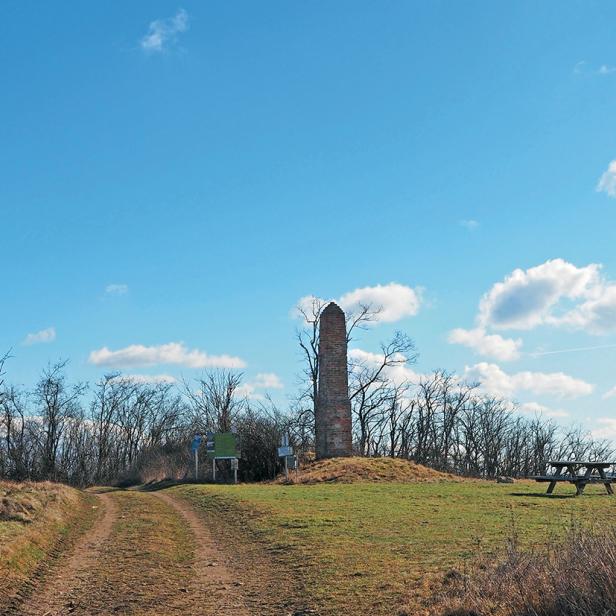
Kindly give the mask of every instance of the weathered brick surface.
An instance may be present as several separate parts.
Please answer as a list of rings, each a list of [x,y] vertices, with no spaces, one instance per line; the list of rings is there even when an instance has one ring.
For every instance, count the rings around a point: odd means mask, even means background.
[[[317,403],[315,411],[316,453],[317,458],[348,456],[352,455],[352,442],[351,409],[348,393],[348,374],[346,328],[344,311],[332,301],[323,311],[320,318],[319,343],[319,373]]]

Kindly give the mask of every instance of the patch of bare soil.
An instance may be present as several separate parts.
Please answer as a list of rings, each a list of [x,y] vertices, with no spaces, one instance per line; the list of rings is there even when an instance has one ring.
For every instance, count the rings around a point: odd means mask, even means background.
[[[310,484],[328,482],[344,483],[367,482],[396,482],[405,483],[451,481],[463,481],[460,477],[447,473],[443,473],[408,460],[384,457],[380,458],[350,457],[346,458],[336,458],[321,460],[307,464],[298,473],[290,472],[289,479],[290,483]],[[286,479],[283,475],[276,479],[276,483],[285,483]]]

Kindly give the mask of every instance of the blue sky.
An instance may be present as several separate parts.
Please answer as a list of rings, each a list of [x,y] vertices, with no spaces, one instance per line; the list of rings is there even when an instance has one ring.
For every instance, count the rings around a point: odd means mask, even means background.
[[[13,349],[9,380],[30,385],[47,361],[70,357],[70,376],[92,382],[117,365],[130,374],[194,376],[202,365],[242,365],[256,393],[269,389],[281,400],[293,394],[299,365],[291,309],[301,297],[343,298],[378,298],[389,316],[353,344],[365,351],[378,352],[378,342],[400,328],[414,337],[421,355],[415,373],[443,367],[482,381],[486,388],[518,399],[527,413],[540,407],[563,423],[580,422],[598,434],[616,436],[616,397],[606,396],[616,385],[616,162],[615,102],[616,98],[616,6],[608,2],[353,2],[199,2],[65,3],[4,2],[0,34],[0,202],[2,226],[2,285],[0,349]],[[536,353],[589,347],[593,349],[542,355]]]

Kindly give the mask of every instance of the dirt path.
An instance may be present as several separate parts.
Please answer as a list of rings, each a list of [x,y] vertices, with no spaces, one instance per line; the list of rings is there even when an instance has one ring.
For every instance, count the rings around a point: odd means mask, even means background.
[[[77,542],[71,551],[59,559],[34,591],[11,614],[27,616],[86,616],[120,614],[139,616],[201,615],[250,616],[262,613],[260,609],[247,608],[241,582],[237,581],[203,521],[187,503],[164,493],[117,491],[98,495],[101,513],[93,528]]]
[[[152,494],[174,508],[188,524],[193,535],[196,557],[193,562],[190,589],[190,596],[194,606],[199,606],[202,611],[188,612],[196,614],[228,614],[236,616],[251,616],[242,593],[242,584],[233,574],[225,564],[226,559],[214,542],[209,532],[199,517],[189,505],[180,499],[176,499],[163,492],[153,492]]]
[[[109,493],[97,494],[103,512],[92,529],[80,538],[69,554],[61,558],[45,581],[43,586],[32,594],[25,603],[19,606],[18,613],[27,616],[49,616],[70,613],[73,603],[73,596],[83,591],[89,572],[95,567],[103,546],[112,531],[112,527],[117,515],[116,507]]]

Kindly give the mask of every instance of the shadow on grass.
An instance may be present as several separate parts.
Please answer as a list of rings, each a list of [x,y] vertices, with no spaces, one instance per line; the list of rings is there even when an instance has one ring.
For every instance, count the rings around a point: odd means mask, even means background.
[[[165,489],[171,487],[181,485],[201,485],[202,482],[189,481],[185,480],[172,480],[168,479],[170,480],[155,481],[140,485],[132,486],[128,489],[145,492],[153,492]]]
[[[536,493],[529,493],[513,492],[509,495],[516,497],[529,497],[536,498],[559,499],[567,499],[576,498],[576,495],[574,493],[570,494],[558,494]]]
[[[93,486],[86,488],[85,492],[96,494],[101,494],[113,492],[122,490],[121,488],[114,486]]]

